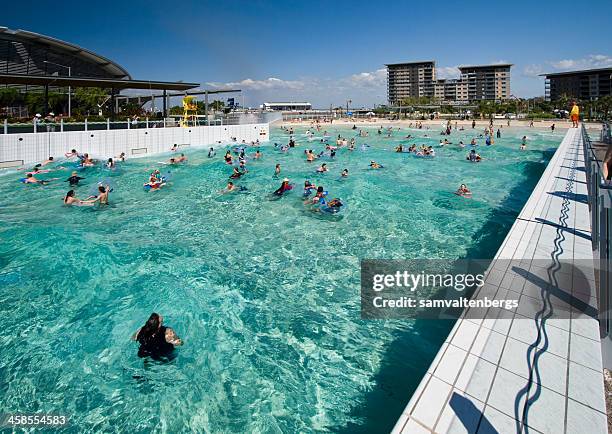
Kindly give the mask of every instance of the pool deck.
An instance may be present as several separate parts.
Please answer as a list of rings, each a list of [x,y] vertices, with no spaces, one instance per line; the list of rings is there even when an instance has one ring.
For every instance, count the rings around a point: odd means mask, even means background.
[[[512,310],[490,309],[480,312],[466,311],[457,322],[394,427],[393,433],[590,433],[607,433],[607,425],[599,328],[596,318],[597,306],[589,214],[581,130],[570,128],[504,241],[487,273],[485,283],[472,298],[519,299],[519,306]]]

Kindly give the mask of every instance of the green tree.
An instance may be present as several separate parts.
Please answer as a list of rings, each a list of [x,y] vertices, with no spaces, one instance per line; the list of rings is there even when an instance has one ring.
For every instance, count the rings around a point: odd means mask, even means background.
[[[73,112],[83,115],[91,115],[89,114],[97,115],[100,108],[98,105],[105,105],[105,101],[108,99],[108,94],[105,89],[97,88],[77,88],[74,92],[74,97],[75,107],[73,107]]]
[[[0,106],[10,107],[18,104],[23,101],[22,95],[20,93],[17,89],[9,87],[0,88]]]
[[[210,103],[210,108],[215,111],[221,111],[225,107],[225,103],[223,101],[217,100],[215,100]]]
[[[44,108],[44,94],[39,92],[30,92],[25,95],[25,104],[30,114],[40,113],[43,114]]]
[[[609,113],[612,109],[612,96],[608,95],[600,98],[597,100],[596,105],[601,112],[603,117],[603,119],[609,119]]]
[[[140,117],[144,115],[144,111],[140,105],[136,102],[128,102],[120,106],[121,113],[121,117],[126,118],[124,117],[129,117],[138,116]]]
[[[169,109],[169,114],[172,115],[183,115],[183,108],[184,107],[176,105],[178,106],[174,106]]]
[[[66,94],[57,92],[49,92],[48,97],[48,111],[53,112],[56,114],[67,112],[67,105],[68,97]]]

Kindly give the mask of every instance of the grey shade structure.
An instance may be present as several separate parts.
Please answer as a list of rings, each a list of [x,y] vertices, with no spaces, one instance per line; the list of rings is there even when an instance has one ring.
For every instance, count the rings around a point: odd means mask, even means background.
[[[72,76],[104,77],[118,79],[131,79],[130,74],[119,64],[103,56],[81,47],[55,38],[24,30],[12,30],[5,27],[0,27],[0,73],[10,74],[57,75],[67,75],[65,68],[54,66],[51,62],[71,67]]]
[[[88,77],[77,77],[38,75],[14,74],[0,74],[0,84],[38,85],[39,86],[56,86],[60,87],[65,86],[111,88],[116,90],[131,89],[144,89],[184,91],[198,87],[199,83],[172,82],[149,80],[135,80],[106,78]]]

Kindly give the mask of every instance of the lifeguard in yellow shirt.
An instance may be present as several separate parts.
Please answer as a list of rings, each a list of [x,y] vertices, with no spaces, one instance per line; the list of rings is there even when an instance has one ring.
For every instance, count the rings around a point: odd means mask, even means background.
[[[571,103],[573,104],[570,114],[570,118],[572,122],[574,128],[578,128],[579,114],[579,108],[575,101]]]

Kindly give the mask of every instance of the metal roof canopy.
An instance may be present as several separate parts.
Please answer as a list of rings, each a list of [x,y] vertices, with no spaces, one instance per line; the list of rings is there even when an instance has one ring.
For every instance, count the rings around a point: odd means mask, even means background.
[[[86,49],[70,43],[54,38],[40,34],[23,30],[11,30],[6,27],[0,26],[0,34],[5,34],[15,36],[31,42],[41,43],[73,55],[80,56],[106,69],[113,75],[131,79],[130,74],[121,66],[105,57]]]
[[[94,78],[55,76],[33,75],[21,74],[0,74],[0,84],[34,85],[47,86],[61,86],[111,88],[119,90],[124,89],[148,89],[163,90],[184,91],[198,87],[198,83],[171,82],[159,81]]]
[[[222,93],[226,93],[241,92],[241,90],[239,89],[221,89],[217,90],[207,90],[191,91],[187,91],[182,93],[170,94],[166,95],[169,97],[181,96],[190,95],[204,95],[209,94],[207,95]]]

